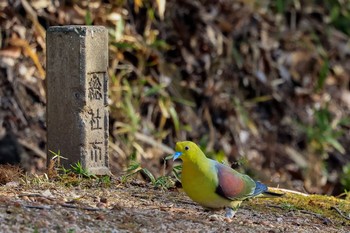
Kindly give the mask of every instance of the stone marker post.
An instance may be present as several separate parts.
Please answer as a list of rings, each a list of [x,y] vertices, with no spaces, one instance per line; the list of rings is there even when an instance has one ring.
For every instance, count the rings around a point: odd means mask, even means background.
[[[93,174],[100,175],[109,174],[108,163],[108,106],[107,102],[108,84],[108,77],[107,73],[108,61],[108,33],[105,27],[99,26],[57,26],[48,28],[47,35],[47,114],[47,148],[48,162],[53,155],[49,150],[56,152],[60,151],[62,156],[68,158],[68,160],[60,160],[62,165],[67,168],[79,161],[83,167]]]

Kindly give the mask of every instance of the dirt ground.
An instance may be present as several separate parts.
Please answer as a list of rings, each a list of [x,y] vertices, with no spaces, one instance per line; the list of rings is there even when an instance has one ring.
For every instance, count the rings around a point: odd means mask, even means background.
[[[136,182],[125,184],[118,182],[112,182],[107,188],[100,185],[79,185],[75,187],[67,187],[58,183],[38,181],[27,184],[12,182],[0,187],[0,232],[294,232],[350,232],[350,222],[345,217],[343,221],[336,221],[330,218],[308,211],[288,209],[279,204],[274,204],[274,198],[258,198],[244,203],[232,221],[228,221],[223,218],[224,211],[208,211],[193,203],[180,189],[166,190],[156,189],[152,186],[144,183]]]

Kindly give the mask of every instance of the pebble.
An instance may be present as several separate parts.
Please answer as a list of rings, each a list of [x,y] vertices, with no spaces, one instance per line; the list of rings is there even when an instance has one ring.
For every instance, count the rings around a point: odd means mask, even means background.
[[[215,215],[210,215],[209,218],[210,221],[219,221],[220,219],[220,217],[218,215],[214,214]]]

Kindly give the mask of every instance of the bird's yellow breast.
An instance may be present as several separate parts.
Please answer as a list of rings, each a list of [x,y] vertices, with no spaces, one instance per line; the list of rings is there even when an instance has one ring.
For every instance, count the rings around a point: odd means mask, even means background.
[[[230,201],[220,196],[216,193],[217,183],[218,183],[216,173],[211,171],[213,168],[210,163],[198,165],[199,164],[183,161],[182,177],[181,179],[183,188],[187,195],[194,201],[205,207],[212,208],[221,208],[230,205]]]

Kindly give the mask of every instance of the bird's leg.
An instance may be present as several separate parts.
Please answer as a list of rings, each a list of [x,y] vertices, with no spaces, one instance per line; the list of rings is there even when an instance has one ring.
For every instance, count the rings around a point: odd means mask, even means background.
[[[243,201],[234,201],[230,203],[230,206],[228,206],[224,209],[226,210],[225,217],[229,219],[233,218],[234,217],[242,202]]]
[[[237,211],[237,209],[235,209],[235,210],[229,207],[226,207],[225,209],[226,213],[225,211],[225,217],[230,219],[234,217]]]

